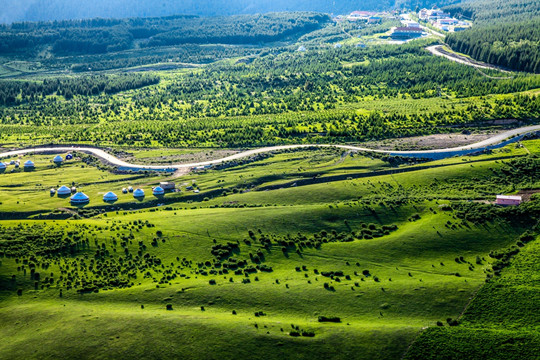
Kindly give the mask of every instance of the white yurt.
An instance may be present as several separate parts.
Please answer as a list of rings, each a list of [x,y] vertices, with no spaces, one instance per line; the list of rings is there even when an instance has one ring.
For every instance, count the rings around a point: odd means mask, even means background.
[[[78,192],[70,198],[72,204],[81,204],[88,203],[89,201],[89,197],[85,194],[82,192]]]
[[[116,201],[118,200],[118,196],[115,193],[111,192],[107,192],[103,197],[103,199],[105,202]]]
[[[50,194],[53,195],[56,193],[56,189],[52,188],[50,190]]]
[[[127,188],[123,188],[122,191],[123,194],[127,194],[128,192]]]
[[[153,195],[164,195],[165,192],[164,189],[159,186],[158,186],[153,189]]]
[[[53,158],[53,162],[56,164],[61,164],[63,162],[63,158],[59,155],[58,155]]]
[[[5,163],[1,162],[0,163],[0,170],[3,170],[7,168],[5,167],[7,167]]]
[[[134,191],[132,186],[129,186],[128,189],[129,192],[133,192]]]
[[[27,160],[24,164],[24,168],[27,169],[31,169],[35,168],[35,165],[33,161],[29,160]]]
[[[138,197],[144,197],[145,195],[144,190],[143,190],[139,188],[140,189],[136,189],[133,193],[133,196],[137,198]]]
[[[59,188],[58,187],[57,194],[60,195],[67,195],[71,194],[71,189],[68,187],[64,185]]]

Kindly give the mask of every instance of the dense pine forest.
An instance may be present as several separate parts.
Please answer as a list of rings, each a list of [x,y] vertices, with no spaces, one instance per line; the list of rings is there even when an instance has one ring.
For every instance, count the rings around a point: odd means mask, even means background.
[[[202,18],[191,16],[175,16],[164,18],[113,20],[102,19],[62,21],[35,23],[19,23],[0,27],[0,54],[22,53],[31,55],[42,50],[43,47],[51,46],[54,55],[99,54],[129,49],[135,46],[146,47],[153,47],[166,45],[222,43],[227,44],[247,44],[282,40],[287,37],[315,30],[330,20],[327,15],[312,13],[273,13],[264,15],[245,15],[228,17]]]
[[[533,0],[488,1],[478,0],[447,7],[446,10],[459,17],[474,19],[476,25],[472,30],[449,34],[446,39],[447,43],[455,50],[469,55],[475,59],[516,70],[536,73],[540,73],[540,55],[538,50],[540,46],[540,1]]]
[[[228,1],[216,0],[184,0],[180,1],[170,0],[141,0],[137,1],[123,0],[110,1],[106,0],[98,0],[90,2],[83,2],[75,4],[68,0],[39,0],[35,1],[0,1],[4,9],[0,14],[0,22],[8,23],[22,21],[36,21],[95,18],[157,17],[184,14],[203,16],[215,16],[262,13],[281,11],[314,11],[326,13],[341,14],[357,10],[380,10],[422,7],[430,7],[435,4],[441,6],[456,3],[461,0],[362,0],[361,2],[353,0],[336,1],[332,0],[277,0],[273,1],[257,0],[232,0]]]

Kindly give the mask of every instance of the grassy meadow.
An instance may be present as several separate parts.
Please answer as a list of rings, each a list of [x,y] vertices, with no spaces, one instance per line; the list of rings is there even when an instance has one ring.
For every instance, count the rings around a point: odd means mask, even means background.
[[[182,175],[174,180],[183,191],[157,199],[151,195],[150,187],[172,176],[160,174],[115,174],[82,156],[57,167],[51,164],[51,155],[35,155],[36,170],[28,172],[8,170],[0,176],[2,211],[11,215],[0,222],[0,308],[1,328],[0,356],[5,359],[75,357],[110,358],[125,357],[150,358],[322,358],[395,359],[402,357],[423,328],[420,341],[434,331],[435,336],[452,336],[460,327],[438,327],[436,323],[458,318],[476,292],[472,305],[481,300],[486,277],[496,277],[497,259],[489,255],[512,246],[525,231],[533,229],[538,199],[534,197],[520,209],[521,216],[510,216],[515,209],[497,209],[488,204],[498,192],[515,193],[520,189],[538,187],[537,166],[538,140],[527,140],[522,148],[514,145],[476,157],[454,158],[425,163],[392,163],[387,159],[329,149],[277,153],[235,166]],[[92,198],[83,209],[70,206],[68,199],[49,196],[49,188],[73,183]],[[148,194],[141,203],[119,190],[125,186],[143,187]],[[116,204],[104,204],[100,197],[111,189],[121,197]],[[146,151],[135,156],[149,159],[162,153]],[[196,195],[188,186],[201,190]]]

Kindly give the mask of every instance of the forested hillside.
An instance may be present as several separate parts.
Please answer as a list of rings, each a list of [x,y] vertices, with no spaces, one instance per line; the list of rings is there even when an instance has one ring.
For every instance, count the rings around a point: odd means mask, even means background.
[[[472,0],[450,5],[444,8],[444,10],[455,16],[469,18],[474,21],[478,25],[486,25],[495,23],[510,22],[518,22],[530,20],[536,17],[540,16],[540,0]]]
[[[306,12],[302,13],[272,13],[264,15],[242,15],[227,17],[201,18],[190,16],[177,16],[162,18],[151,18],[145,19],[137,18],[118,20],[97,19],[14,24],[0,27],[0,53],[22,53],[32,56],[44,47],[52,47],[52,52],[56,55],[91,54],[99,54],[129,49],[135,46],[135,41],[139,47],[152,47],[164,45],[221,43],[228,44],[245,44],[278,41],[292,35],[298,35],[317,29],[330,20],[327,15]]]
[[[477,0],[447,7],[446,10],[458,17],[474,19],[476,26],[469,30],[456,33],[450,33],[445,40],[454,50],[467,54],[478,60],[517,70],[538,73],[540,72],[540,55],[538,50],[540,46],[540,0]]]
[[[124,0],[99,0],[88,2],[80,2],[72,0],[0,0],[0,23],[7,23],[19,21],[35,21],[92,18],[96,17],[111,18],[166,16],[180,14],[185,14],[205,16],[214,16],[262,13],[280,11],[313,11],[338,14],[345,13],[355,10],[385,10],[393,8],[439,5],[458,3],[462,0],[365,0],[360,1],[350,0],[337,1],[333,0],[277,0],[273,1],[257,0],[231,0],[227,1],[219,0],[140,0],[136,1]]]
[[[447,37],[446,42],[456,51],[468,54],[478,60],[497,65],[528,72],[540,73],[540,19],[523,22],[491,25],[472,30],[459,33],[452,33]]]

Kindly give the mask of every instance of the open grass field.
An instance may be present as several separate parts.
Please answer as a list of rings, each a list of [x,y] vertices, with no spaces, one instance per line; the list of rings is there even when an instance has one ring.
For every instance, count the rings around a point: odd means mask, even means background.
[[[2,211],[11,213],[10,219],[0,221],[0,319],[1,359],[77,357],[108,358],[128,357],[147,358],[315,358],[400,359],[423,328],[419,342],[428,335],[457,338],[462,325],[476,329],[474,306],[497,281],[485,288],[485,277],[493,275],[497,260],[489,254],[512,246],[526,230],[533,229],[537,197],[523,207],[521,217],[507,216],[507,208],[485,216],[496,193],[538,187],[537,168],[538,140],[523,141],[524,147],[512,145],[489,154],[424,163],[391,164],[387,160],[328,149],[279,153],[243,165],[188,174],[174,179],[183,190],[155,200],[150,194],[150,187],[171,175],[114,174],[78,158],[57,168],[50,163],[51,155],[35,156],[36,169],[32,172],[6,172],[0,176]],[[92,199],[83,212],[70,218],[52,216],[62,210],[67,215],[78,212],[67,200],[49,196],[49,188],[74,183]],[[439,329],[435,323],[458,318],[477,290],[481,289],[458,327]],[[141,203],[117,190],[129,185],[146,188],[148,195]],[[112,205],[101,202],[102,193],[115,189],[121,200]],[[148,158],[162,154],[145,151],[137,156]],[[534,342],[535,327],[525,327]],[[196,195],[187,186],[201,189]],[[526,326],[521,323],[514,330],[519,331]],[[495,324],[488,331],[499,331]],[[39,215],[53,218],[37,220]]]

